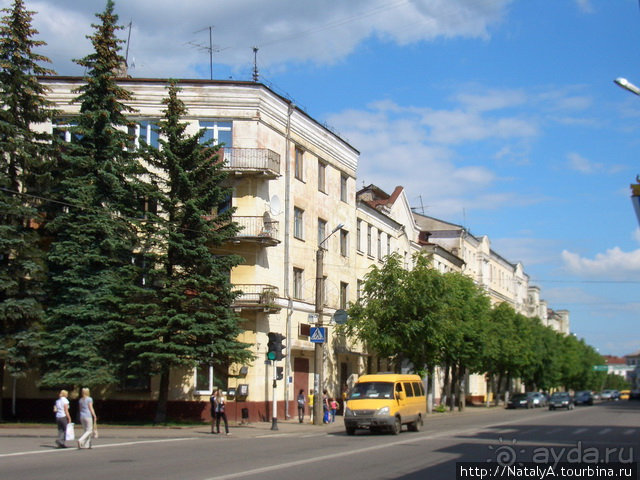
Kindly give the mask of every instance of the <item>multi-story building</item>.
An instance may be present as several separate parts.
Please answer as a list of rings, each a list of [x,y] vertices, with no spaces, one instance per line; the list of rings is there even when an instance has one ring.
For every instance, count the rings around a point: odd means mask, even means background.
[[[230,369],[216,370],[206,362],[190,371],[172,371],[169,409],[177,415],[184,404],[197,401],[204,413],[213,389],[218,385],[230,392],[230,400],[238,403],[228,412],[233,416],[245,410],[251,419],[271,418],[273,365],[266,358],[268,332],[285,334],[286,360],[277,363],[284,371],[276,390],[280,414],[286,409],[292,413],[295,396],[301,388],[307,392],[314,386],[314,344],[309,340],[310,316],[315,311],[316,255],[320,243],[340,224],[339,229],[324,242],[324,286],[322,294],[326,325],[332,313],[355,299],[357,288],[355,272],[356,224],[355,178],[359,154],[356,149],[289,101],[261,84],[252,82],[183,80],[179,82],[181,98],[188,110],[183,120],[188,123],[188,134],[204,129],[204,139],[223,145],[221,152],[233,189],[230,205],[236,208],[234,219],[243,229],[223,250],[241,255],[245,261],[231,271],[231,283],[242,292],[233,306],[240,317],[244,331],[240,340],[252,345],[256,360],[246,365],[232,365]],[[118,83],[132,93],[130,118],[134,125],[126,127],[135,140],[129,148],[134,148],[140,141],[157,146],[158,138],[154,126],[163,115],[168,80],[126,78]],[[79,111],[75,90],[84,80],[77,77],[46,77],[41,80],[50,90],[48,96],[60,114],[55,122],[38,127],[70,140],[69,128]],[[361,359],[344,340],[334,342],[335,335],[328,335],[324,361],[325,384],[336,397],[349,374],[361,372]],[[94,394],[112,401],[151,403],[157,398],[157,379],[152,378],[138,383],[143,389],[129,390],[125,385]],[[42,397],[52,392],[39,392],[32,381],[18,381],[17,397]]]

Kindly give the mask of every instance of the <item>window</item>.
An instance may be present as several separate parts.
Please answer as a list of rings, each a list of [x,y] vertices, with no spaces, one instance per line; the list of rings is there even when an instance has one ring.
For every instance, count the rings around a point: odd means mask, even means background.
[[[348,295],[348,284],[344,282],[340,282],[340,291],[339,308],[344,309],[348,308],[347,307]]]
[[[348,256],[348,231],[341,229],[340,232],[340,252],[341,256],[346,257]]]
[[[194,368],[195,384],[195,389],[197,394],[207,394],[213,392],[213,368],[210,364],[201,363]]]
[[[294,298],[298,299],[302,299],[303,270],[298,268],[293,268],[293,294]]]
[[[346,202],[348,201],[347,188],[347,178],[348,178],[346,174],[342,173],[341,175],[340,186],[340,195],[341,201]]]
[[[157,125],[148,120],[140,120],[128,127],[128,132],[131,137],[130,147],[134,150],[139,148],[142,143],[156,148],[159,146]]]
[[[370,257],[372,254],[372,226],[368,224],[367,229],[367,253]]]
[[[413,386],[412,388],[412,383],[408,382],[404,382],[404,387],[405,393],[407,397],[413,397],[414,395]]]
[[[387,239],[386,237],[387,243],[386,241],[387,245],[386,254],[389,255],[391,254],[391,239],[390,235],[387,235]]]
[[[302,209],[295,207],[294,210],[294,237],[303,240],[304,238],[304,233],[303,216],[304,212]]]
[[[212,142],[212,145],[223,145],[228,147],[232,147],[232,122],[228,121],[220,121],[216,120],[210,121],[199,120],[199,128],[204,130],[202,137],[200,139],[200,143],[203,144],[208,142]]]
[[[357,220],[357,224],[356,241],[356,247],[357,251],[361,252],[362,251],[361,240],[361,234],[362,220]]]
[[[363,280],[358,279],[357,282],[357,293],[356,291],[357,297],[357,299],[358,301],[361,297],[362,298],[364,291],[363,293],[364,284]]]
[[[53,131],[53,135],[63,141],[66,142],[76,143],[82,137],[78,133],[73,133],[73,129],[77,127],[77,123],[74,122],[67,118],[63,118],[54,120]]]
[[[377,236],[377,255],[379,260],[383,259],[382,258],[382,232],[379,230],[378,229]]]
[[[319,160],[318,163],[318,190],[321,192],[325,192],[326,194],[326,165],[323,161]]]
[[[326,228],[327,224],[326,220],[318,219],[318,229],[317,233],[318,237],[318,246],[320,246],[323,241],[326,237]]]
[[[297,147],[295,149],[295,163],[294,167],[295,173],[295,178],[299,180],[303,180],[303,150]]]

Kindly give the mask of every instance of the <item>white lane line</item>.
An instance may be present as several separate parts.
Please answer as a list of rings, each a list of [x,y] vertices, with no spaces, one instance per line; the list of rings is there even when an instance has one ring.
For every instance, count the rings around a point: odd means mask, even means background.
[[[527,422],[530,419],[526,417],[515,421],[512,420],[491,425],[482,425],[466,429],[436,433],[426,436],[414,438],[403,438],[396,441],[354,450],[348,450],[341,452],[332,453],[331,458],[338,458],[392,447],[442,438],[453,437],[480,431],[487,429]],[[310,457],[310,458],[253,469],[222,475],[207,478],[203,480],[226,480],[265,473],[278,470],[324,461],[327,458],[319,457]]]
[[[172,439],[144,440],[119,443],[95,445],[93,449],[136,445],[145,444],[149,444],[171,442],[190,440],[194,440],[197,438],[176,438]],[[72,447],[68,447],[65,449],[59,449],[57,448],[49,450],[38,450],[18,452],[4,454],[0,454],[0,458],[22,456],[36,454],[66,453],[72,451],[76,451],[79,449]]]

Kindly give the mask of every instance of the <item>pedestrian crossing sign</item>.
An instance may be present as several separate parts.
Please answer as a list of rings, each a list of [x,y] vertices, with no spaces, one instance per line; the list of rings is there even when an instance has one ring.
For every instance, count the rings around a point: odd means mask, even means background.
[[[311,327],[310,330],[310,341],[314,343],[324,343],[326,338],[326,328],[322,327]]]

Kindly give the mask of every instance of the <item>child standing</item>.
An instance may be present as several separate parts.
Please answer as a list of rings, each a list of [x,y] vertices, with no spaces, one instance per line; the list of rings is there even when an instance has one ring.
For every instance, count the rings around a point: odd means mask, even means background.
[[[335,418],[338,407],[338,403],[334,397],[330,399],[331,423],[335,423]]]

